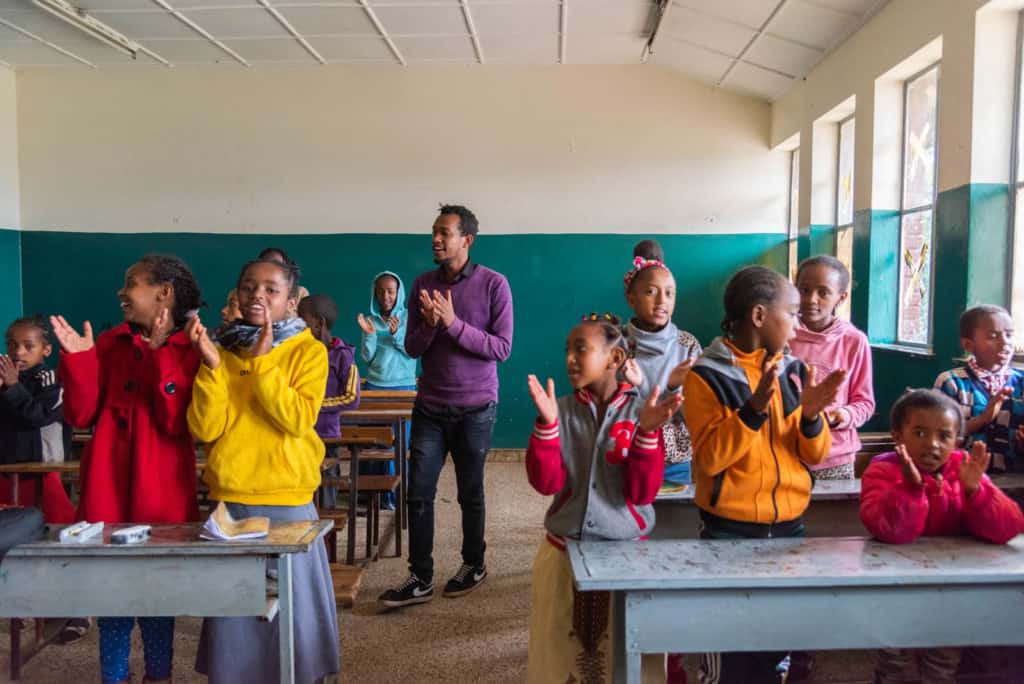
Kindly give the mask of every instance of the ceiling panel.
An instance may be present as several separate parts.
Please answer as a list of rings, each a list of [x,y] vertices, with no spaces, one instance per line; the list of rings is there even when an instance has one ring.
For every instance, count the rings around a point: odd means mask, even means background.
[[[752,65],[742,63],[738,63],[733,68],[726,79],[724,86],[729,89],[737,90],[770,100],[780,97],[792,86],[794,80]]]
[[[84,34],[74,27],[42,10],[31,9],[18,11],[0,10],[0,18],[11,23],[40,37],[53,42],[80,40]]]
[[[460,4],[459,0],[367,0],[367,4],[375,9],[379,6],[411,5],[426,6],[454,6],[458,7]]]
[[[698,47],[669,38],[658,40],[650,60],[652,62],[676,70],[700,80],[714,84],[718,82],[732,63],[731,59]]]
[[[648,0],[570,0],[568,7],[568,19],[569,35],[580,32],[585,33],[639,35],[648,35],[653,26],[655,15],[656,5]]]
[[[377,31],[364,9],[357,7],[287,7],[274,5],[299,34],[308,35],[379,35]]]
[[[487,63],[551,64],[559,63],[560,37],[556,34],[532,34],[530,35],[496,36],[486,36],[481,38],[482,49]]]
[[[570,28],[567,43],[567,63],[603,64],[638,64],[647,41],[645,37],[637,37],[625,35],[595,35],[585,36],[578,33],[574,34]]]
[[[772,0],[674,0],[673,13],[679,9],[689,9],[737,23],[753,29],[759,29],[768,18],[778,4]]]
[[[382,38],[367,36],[345,36],[343,37],[312,37],[308,39],[311,45],[328,61],[384,61],[398,64],[390,49]]]
[[[469,35],[461,7],[457,6],[415,6],[374,8],[374,12],[388,35]]]
[[[284,37],[289,35],[272,14],[261,8],[236,8],[234,9],[194,9],[181,13],[218,39],[241,37]]]
[[[147,43],[148,47],[165,59],[174,64],[203,63],[238,63],[227,53],[206,39],[199,38],[187,40],[152,40]]]
[[[560,32],[560,5],[556,2],[526,4],[479,4],[475,3],[470,6],[472,18],[479,35],[497,35],[550,34]]]
[[[744,61],[750,62],[795,76],[802,76],[814,66],[822,57],[824,53],[769,35],[763,35],[745,56]]]
[[[254,63],[265,62],[307,62],[314,65],[319,63],[298,41],[292,38],[283,38],[281,39],[246,39],[224,40],[225,44],[234,50],[246,60]]]
[[[141,40],[147,38],[191,38],[196,36],[196,32],[170,13],[158,11],[154,12],[113,13],[93,15],[99,20],[128,37],[135,40]]]
[[[801,2],[791,2],[786,4],[768,25],[766,32],[790,39],[803,44],[825,49],[832,45],[841,34],[856,20],[844,15]]]
[[[734,23],[728,22],[697,12],[677,7],[671,11],[661,29],[668,35],[727,55],[738,56],[756,35],[756,31]]]
[[[824,7],[829,8],[852,15],[862,16],[871,11],[874,6],[878,4],[878,0],[814,0],[813,4]]]
[[[393,37],[394,42],[405,59],[410,62],[423,61],[456,61],[468,63],[476,62],[476,56],[471,40],[468,36],[429,37],[415,36],[401,36]]]
[[[12,64],[28,66],[29,65],[75,65],[80,63],[36,41],[8,41],[0,44],[0,60]]]

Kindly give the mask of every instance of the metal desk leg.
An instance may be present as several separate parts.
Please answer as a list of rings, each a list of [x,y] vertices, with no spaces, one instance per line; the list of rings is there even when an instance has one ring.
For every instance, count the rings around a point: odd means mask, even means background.
[[[641,684],[641,671],[642,655],[637,652],[630,652],[628,648],[627,615],[628,596],[626,592],[619,591],[612,594],[612,604],[611,639],[613,651],[613,683],[618,684]]]
[[[350,454],[349,495],[346,563],[351,566],[355,564],[355,556],[357,511],[359,465],[358,466],[359,446],[350,446]]]
[[[292,572],[292,554],[282,554],[278,559],[279,641],[280,663],[280,683],[285,684],[295,684],[294,640],[293,581]]]

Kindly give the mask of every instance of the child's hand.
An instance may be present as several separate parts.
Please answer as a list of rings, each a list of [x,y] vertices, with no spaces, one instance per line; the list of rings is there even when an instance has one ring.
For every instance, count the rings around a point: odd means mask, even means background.
[[[961,463],[959,471],[959,478],[966,495],[971,498],[978,490],[985,474],[990,461],[990,455],[984,442],[979,441],[974,443],[970,454]]]
[[[640,387],[643,383],[643,375],[635,358],[629,358],[625,363],[623,369],[623,376],[626,381],[635,387]]]
[[[895,450],[900,459],[904,482],[915,487],[923,487],[923,481],[919,471],[907,451],[905,445],[901,444],[897,444]]]
[[[252,356],[256,357],[268,354],[273,349],[273,322],[268,306],[264,303],[264,318],[257,341],[250,351]]]
[[[430,327],[436,327],[438,323],[439,319],[434,307],[434,302],[427,290],[420,290],[420,310],[426,324]]]
[[[391,335],[394,335],[397,331],[400,325],[400,319],[396,316],[392,316],[387,319],[387,324]]]
[[[832,372],[819,384],[815,384],[816,374],[813,367],[809,367],[807,381],[801,393],[801,404],[803,417],[809,420],[821,413],[828,406],[833,403],[840,387],[846,376],[846,370],[837,370]]]
[[[696,358],[690,358],[677,365],[672,371],[668,380],[668,388],[672,390],[678,389],[682,387],[688,374],[696,361]]]
[[[0,385],[7,387],[12,387],[19,383],[18,371],[14,362],[8,355],[0,355]]]
[[[762,371],[762,376],[756,388],[747,402],[751,409],[757,413],[762,414],[766,412],[769,402],[775,391],[775,380],[777,373],[778,361],[770,361],[766,359]]]
[[[661,391],[659,387],[654,386],[652,391],[639,414],[637,423],[638,429],[647,432],[655,432],[666,424],[683,403],[683,395],[676,393],[669,393],[659,402]]]
[[[831,410],[827,410],[825,416],[826,414],[827,421],[830,428],[834,428],[842,424],[851,420],[848,412],[843,407]]]
[[[202,323],[197,315],[188,321],[185,327],[185,331],[193,347],[196,348],[200,355],[204,364],[211,369],[215,369],[219,367],[220,363],[220,358],[218,350],[208,336],[206,327]]]
[[[61,347],[67,353],[76,353],[89,350],[94,346],[93,332],[89,321],[83,321],[83,335],[79,335],[67,322],[63,316],[50,316],[50,323]]]
[[[1018,425],[1015,431],[1015,442],[1017,446],[1018,450],[1024,450],[1024,425]]]
[[[451,326],[455,319],[455,315],[454,306],[450,288],[443,296],[439,290],[434,290],[433,295],[433,307],[438,319],[446,328]]]
[[[152,350],[158,349],[164,345],[174,328],[174,322],[169,310],[165,306],[158,315],[153,325],[148,343],[149,348]]]
[[[547,381],[547,386],[546,390],[541,385],[537,377],[532,374],[528,376],[528,386],[530,393],[538,412],[538,416],[543,425],[552,425],[558,420],[558,413],[557,400],[555,394],[555,387],[553,379],[549,378]]]
[[[362,331],[367,334],[375,334],[375,327],[372,321],[360,313],[357,317],[357,322]]]
[[[1003,387],[992,397],[987,405],[985,410],[981,415],[985,425],[995,421],[1002,407],[1004,401],[1012,397],[1013,389],[1010,387]]]

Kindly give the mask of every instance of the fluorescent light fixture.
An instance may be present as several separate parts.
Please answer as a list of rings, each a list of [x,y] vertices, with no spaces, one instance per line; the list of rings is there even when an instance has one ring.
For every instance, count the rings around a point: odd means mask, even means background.
[[[140,46],[120,33],[64,0],[33,0],[33,4],[102,42],[133,58],[137,56]]]

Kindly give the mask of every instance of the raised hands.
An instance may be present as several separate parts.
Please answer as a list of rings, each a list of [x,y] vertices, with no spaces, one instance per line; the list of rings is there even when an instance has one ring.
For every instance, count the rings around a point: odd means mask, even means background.
[[[268,354],[273,349],[273,323],[268,304],[264,304],[264,319],[261,325],[261,329],[257,341],[250,350],[250,354],[255,357]]]
[[[904,483],[917,487],[923,486],[923,481],[920,473],[903,444],[897,444],[895,450],[900,460]]]
[[[94,340],[92,328],[89,321],[83,321],[83,335],[80,334],[60,315],[50,317],[51,326],[62,349],[67,353],[76,353],[90,350],[94,345]]]
[[[979,489],[988,467],[990,460],[990,455],[984,442],[979,441],[974,443],[970,454],[964,457],[959,469],[959,480],[967,496],[973,496]]]
[[[1013,391],[1012,387],[1003,387],[992,396],[984,411],[981,415],[985,425],[987,425],[995,420],[1001,410],[1003,402],[1012,397]]]
[[[674,390],[682,387],[688,374],[696,362],[696,357],[685,360],[674,368],[669,376],[667,385],[669,389]]]
[[[813,367],[809,367],[806,383],[801,393],[801,404],[803,417],[809,420],[818,415],[834,402],[839,389],[847,374],[846,370],[837,370],[832,372],[820,383],[816,384],[816,374]]]
[[[635,387],[640,387],[643,383],[643,375],[635,358],[628,358],[623,367],[623,376],[627,382]]]
[[[637,423],[638,429],[647,432],[655,432],[666,424],[683,403],[683,395],[675,393],[668,394],[659,401],[661,390],[655,385],[639,414]]]
[[[372,320],[361,313],[357,315],[357,322],[362,331],[370,336],[375,333],[375,327]]]
[[[386,321],[390,334],[394,335],[397,331],[400,325],[400,321],[399,317],[395,316],[391,316],[386,319]]]
[[[13,360],[8,355],[0,355],[0,385],[7,387],[11,387],[19,383],[19,379],[18,370]]]
[[[157,349],[163,346],[173,331],[174,327],[174,322],[170,311],[166,307],[161,310],[154,322],[148,342],[149,348],[153,350]]]
[[[194,348],[198,351],[204,364],[211,369],[215,369],[219,367],[220,363],[220,356],[216,347],[210,339],[206,328],[202,323],[197,315],[188,321],[185,327],[185,331]]]
[[[777,373],[778,361],[769,361],[767,358],[762,368],[762,376],[750,398],[747,403],[752,410],[759,414],[765,413],[769,404],[771,398],[775,392],[775,381]]]
[[[541,385],[537,377],[538,376],[532,375],[528,375],[528,387],[532,398],[537,409],[539,419],[543,425],[550,425],[556,422],[558,418],[558,414],[557,399],[555,395],[555,387],[553,379],[548,378],[546,389]]]
[[[425,324],[431,327],[436,327],[439,321],[439,317],[434,305],[434,301],[430,294],[427,290],[420,290],[420,311],[423,317]]]
[[[450,288],[443,295],[439,290],[434,290],[432,296],[433,308],[436,313],[438,320],[443,324],[445,328],[449,327],[454,323],[455,317],[454,306]]]

